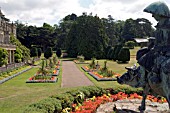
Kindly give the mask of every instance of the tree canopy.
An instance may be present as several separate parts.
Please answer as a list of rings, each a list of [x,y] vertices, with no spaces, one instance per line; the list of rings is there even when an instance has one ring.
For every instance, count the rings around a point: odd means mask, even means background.
[[[82,15],[77,18],[77,20],[73,24],[68,35],[67,42],[67,48],[68,54],[72,57],[77,57],[77,55],[82,55],[87,59],[91,59],[92,57],[99,58],[103,58],[105,53],[105,48],[107,47],[108,39],[108,38],[104,30],[104,26],[103,26],[102,22],[99,17],[95,16],[87,15]]]
[[[34,47],[41,48],[44,53],[47,47],[52,47],[53,50],[57,50],[59,48],[67,50],[70,56],[73,57],[77,57],[77,55],[84,55],[86,59],[89,59],[93,57],[99,58],[103,58],[106,57],[106,50],[105,50],[108,45],[113,46],[118,45],[122,43],[125,43],[126,41],[133,40],[133,38],[140,38],[154,36],[153,31],[154,33],[154,30],[150,21],[144,18],[132,19],[131,18],[124,21],[120,20],[116,20],[110,15],[109,14],[107,18],[100,18],[96,15],[97,16],[93,16],[91,12],[88,16],[87,13],[83,13],[82,15],[78,16],[76,14],[72,13],[64,17],[59,23],[60,24],[54,24],[53,26],[47,23],[45,23],[40,27],[32,26],[28,26],[18,22],[19,21],[16,22],[17,26],[17,39],[25,46],[30,49],[34,46]]]

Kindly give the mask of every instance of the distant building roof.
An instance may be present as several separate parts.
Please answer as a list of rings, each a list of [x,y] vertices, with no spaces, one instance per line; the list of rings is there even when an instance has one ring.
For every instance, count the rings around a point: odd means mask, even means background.
[[[148,39],[152,39],[155,40],[155,37],[148,37]]]
[[[134,39],[137,43],[148,42],[149,42],[149,40],[144,38],[134,38]]]

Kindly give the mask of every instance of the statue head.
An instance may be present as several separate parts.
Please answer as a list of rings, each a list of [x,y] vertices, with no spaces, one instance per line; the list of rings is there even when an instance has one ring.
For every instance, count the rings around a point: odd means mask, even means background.
[[[151,4],[144,9],[144,12],[151,13],[154,18],[158,21],[159,21],[163,18],[170,18],[170,11],[167,5],[163,2],[158,1],[160,2],[155,2]]]

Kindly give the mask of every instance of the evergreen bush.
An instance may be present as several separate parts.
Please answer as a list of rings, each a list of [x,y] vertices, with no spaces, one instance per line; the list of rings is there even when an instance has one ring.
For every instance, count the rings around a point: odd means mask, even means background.
[[[50,59],[48,58],[52,57],[53,51],[52,53],[52,48],[50,47],[48,47],[44,53],[44,57],[47,59]]]
[[[125,43],[125,46],[129,48],[130,49],[134,49],[135,43],[134,41],[129,41]]]
[[[114,53],[113,59],[114,61],[118,60],[118,55],[122,47],[122,45],[116,45],[114,49],[113,55]]]
[[[42,53],[42,49],[40,48],[38,48],[37,52],[38,50],[38,58],[40,58]]]
[[[38,55],[38,49],[36,47],[32,47],[30,52],[30,56],[33,57],[37,57]]]
[[[116,60],[123,62],[131,61],[130,60],[130,53],[129,48],[122,48],[119,53],[118,55],[118,59]]]
[[[62,53],[61,49],[59,49],[61,48],[57,49],[56,53],[57,57],[61,57]]]

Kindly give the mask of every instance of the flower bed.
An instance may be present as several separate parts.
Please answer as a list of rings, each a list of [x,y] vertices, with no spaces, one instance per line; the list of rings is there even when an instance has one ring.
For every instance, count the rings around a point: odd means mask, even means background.
[[[26,82],[27,83],[54,83],[59,79],[57,77],[48,75],[46,76],[39,75],[35,75],[35,76],[29,78]]]
[[[27,66],[26,69],[20,71],[20,72],[12,74],[13,75],[9,76],[8,77],[1,80],[0,79],[0,84],[1,84],[19,75],[33,68],[29,66]]]
[[[72,109],[71,113],[95,113],[97,108],[102,104],[109,102],[113,102],[118,100],[129,99],[142,99],[142,96],[141,96],[136,93],[132,94],[129,95],[122,92],[120,92],[118,93],[113,95],[109,94],[108,95],[104,94],[103,96],[97,96],[99,97],[92,96],[94,97],[85,100],[82,104],[82,105],[73,104],[72,107]],[[159,99],[151,95],[149,95],[148,94],[147,99],[153,102],[156,102],[163,103],[167,102],[165,98],[163,98]]]
[[[51,75],[54,76],[58,76],[60,71],[59,69],[55,69]]]
[[[121,75],[114,73],[112,74],[114,74],[113,77],[105,77],[96,72],[89,72],[88,74],[90,75],[98,81],[113,81],[117,80],[116,77]]]
[[[73,60],[74,63],[79,64],[90,64],[87,62],[81,62],[77,60]]]
[[[90,70],[91,69],[87,66],[82,66],[84,67],[80,67],[86,72],[89,72]]]

